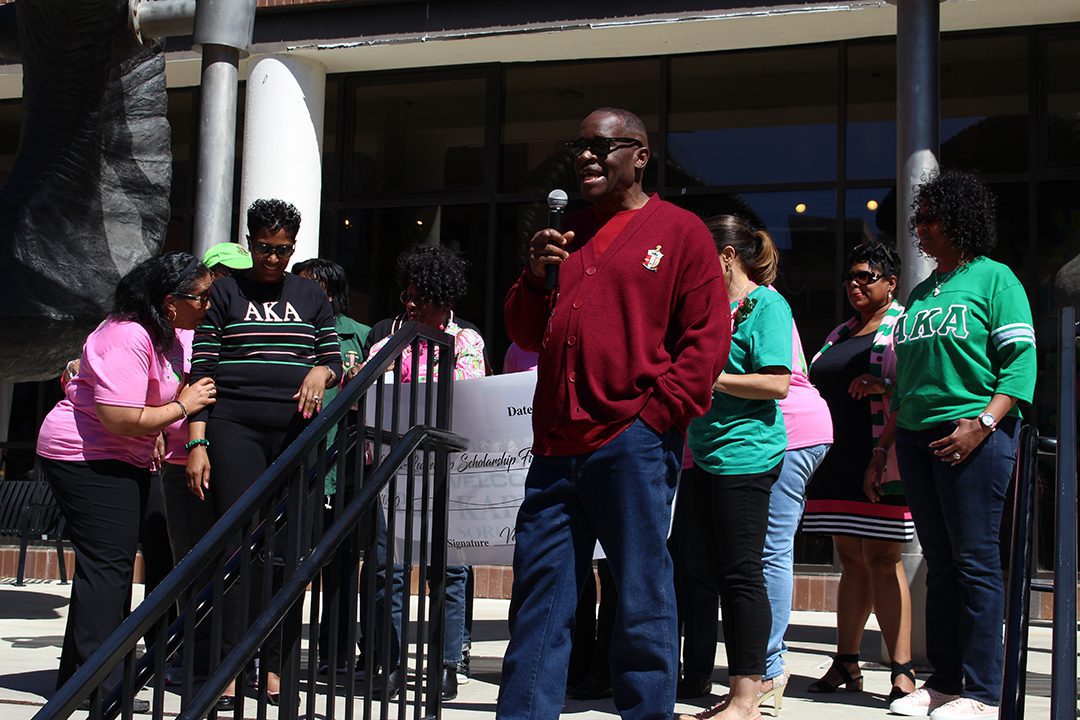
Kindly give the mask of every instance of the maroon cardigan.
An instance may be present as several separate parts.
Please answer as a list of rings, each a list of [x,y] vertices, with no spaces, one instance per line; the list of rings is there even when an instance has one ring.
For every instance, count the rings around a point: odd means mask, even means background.
[[[712,385],[727,361],[731,331],[728,300],[713,240],[700,218],[653,195],[599,258],[589,241],[606,219],[590,208],[567,217],[565,230],[576,230],[569,257],[560,267],[558,296],[549,320],[550,299],[542,280],[526,269],[505,298],[507,333],[521,348],[539,352],[537,385],[533,405],[534,454],[560,456],[587,453],[603,445],[639,417],[660,434],[675,426],[684,433],[691,418],[702,415],[710,405]]]

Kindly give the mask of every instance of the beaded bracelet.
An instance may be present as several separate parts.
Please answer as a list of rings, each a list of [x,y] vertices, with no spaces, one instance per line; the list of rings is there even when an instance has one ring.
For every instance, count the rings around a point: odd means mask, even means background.
[[[209,440],[205,438],[196,438],[188,441],[185,445],[185,450],[189,451],[198,446],[209,448],[210,444]]]

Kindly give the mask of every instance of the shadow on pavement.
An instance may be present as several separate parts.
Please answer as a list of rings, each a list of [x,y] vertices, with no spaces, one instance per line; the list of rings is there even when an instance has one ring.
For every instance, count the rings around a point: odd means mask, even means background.
[[[55,688],[57,671],[55,669],[31,671],[6,675],[0,675],[0,688],[21,692],[35,694],[47,699],[53,692]]]
[[[68,605],[68,597],[35,591],[26,587],[0,586],[0,619],[51,619],[60,618],[60,613],[55,609]]]

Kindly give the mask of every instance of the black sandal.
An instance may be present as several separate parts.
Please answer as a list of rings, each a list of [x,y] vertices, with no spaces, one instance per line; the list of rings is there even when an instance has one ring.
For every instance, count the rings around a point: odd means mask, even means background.
[[[891,680],[893,686],[888,697],[888,704],[910,693],[903,690],[895,685],[897,679],[902,676],[909,678],[914,685],[916,679],[912,662],[908,662],[901,664],[893,662],[891,668]]]
[[[859,654],[837,654],[833,659],[831,667],[824,677],[809,685],[808,691],[812,693],[832,693],[844,685],[848,692],[860,692],[863,688],[863,678],[860,670],[859,675],[854,675],[847,669],[846,664],[855,664],[858,670]],[[835,683],[827,679],[828,673],[833,671],[837,672],[841,679]]]

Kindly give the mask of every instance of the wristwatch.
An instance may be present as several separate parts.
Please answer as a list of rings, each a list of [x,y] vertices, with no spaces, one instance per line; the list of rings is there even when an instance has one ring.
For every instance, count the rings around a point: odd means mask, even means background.
[[[989,412],[982,412],[977,418],[981,426],[991,431],[996,430],[997,420],[994,415]]]

